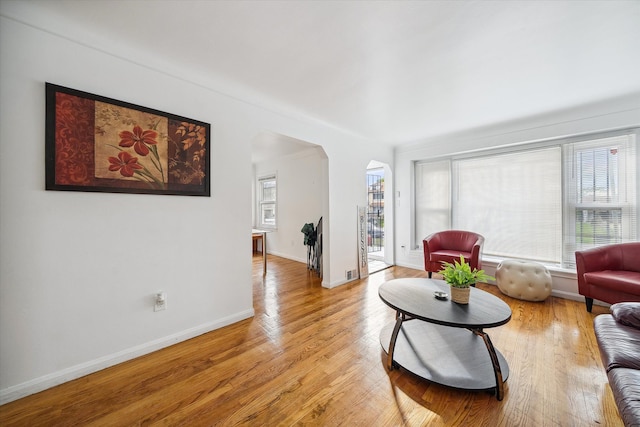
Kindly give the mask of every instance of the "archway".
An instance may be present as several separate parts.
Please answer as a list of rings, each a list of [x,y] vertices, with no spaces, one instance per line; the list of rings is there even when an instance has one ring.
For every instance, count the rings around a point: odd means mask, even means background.
[[[393,265],[393,215],[391,202],[392,198],[391,171],[387,164],[372,160],[368,165],[366,170],[367,188],[367,240],[368,272],[373,273],[384,269]]]
[[[275,205],[270,213],[273,225],[268,234],[267,254],[307,263],[307,248],[304,244],[304,234],[300,231],[305,224],[312,223],[317,227],[321,220],[328,221],[328,158],[323,148],[319,145],[269,131],[262,131],[252,139],[252,219],[254,228],[260,228],[261,214],[259,196],[260,180],[266,177],[272,178],[275,186]],[[321,262],[328,257],[324,253],[320,255],[318,273],[322,276],[325,263]]]

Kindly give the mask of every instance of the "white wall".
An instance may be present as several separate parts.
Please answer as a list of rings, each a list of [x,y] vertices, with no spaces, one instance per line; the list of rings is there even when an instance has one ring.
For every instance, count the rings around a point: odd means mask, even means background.
[[[640,126],[640,92],[566,111],[556,111],[543,115],[490,127],[470,130],[454,134],[437,137],[396,148],[395,156],[396,182],[395,190],[401,194],[396,200],[396,264],[418,269],[424,268],[423,253],[412,249],[413,222],[412,217],[412,165],[414,161],[486,149],[556,138],[624,128]],[[583,300],[578,294],[575,272],[561,271],[553,271],[554,295],[577,300]],[[494,274],[495,263],[483,263],[489,274]]]
[[[323,286],[331,288],[347,282],[346,271],[358,269],[357,258],[357,207],[367,205],[366,167],[371,159],[375,159],[392,164],[391,153],[383,152],[372,147],[338,144],[323,147],[328,157],[329,175],[329,215],[323,217],[324,235],[324,271],[329,265],[331,273],[331,280],[327,282],[323,276]],[[327,262],[326,247],[330,248],[330,256]],[[338,230],[344,230],[347,234],[339,234]],[[340,248],[340,255],[335,254]],[[330,231],[327,235],[326,229]]]
[[[307,262],[307,248],[304,244],[304,236],[300,230],[305,223],[313,223],[316,227],[319,220],[323,215],[327,199],[325,187],[323,180],[327,180],[327,156],[321,148],[317,147],[293,154],[264,161],[254,165],[255,179],[265,175],[275,173],[277,177],[277,229],[269,233],[267,249],[268,253],[305,263]]]
[[[31,3],[0,3],[0,205],[0,403],[9,401],[253,315],[249,242],[251,225],[251,139],[264,129],[321,145],[328,155],[328,175],[322,179],[326,195],[324,285],[331,288],[345,282],[344,270],[356,268],[356,205],[366,200],[365,169],[371,156],[391,163],[392,150],[369,150],[364,141],[309,121],[297,120],[231,98],[189,79],[188,72],[174,77],[160,68],[106,50],[89,47],[70,36],[59,37],[54,30],[38,28],[56,22],[41,19],[29,25]],[[44,191],[45,81],[208,122],[212,124],[211,198],[143,195]],[[168,310],[154,313],[152,294],[161,289],[167,293]]]

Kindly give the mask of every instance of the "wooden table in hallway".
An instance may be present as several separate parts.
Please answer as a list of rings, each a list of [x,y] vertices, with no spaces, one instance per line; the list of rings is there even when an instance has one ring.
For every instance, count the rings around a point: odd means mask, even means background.
[[[267,269],[267,261],[266,240],[267,242],[266,236],[267,232],[263,230],[252,229],[252,248],[254,252],[257,251],[257,243],[259,239],[261,242],[263,258],[263,275],[266,275]]]
[[[436,300],[434,292],[439,291],[450,292],[449,287],[444,281],[424,278],[402,278],[384,282],[379,289],[379,295],[383,302],[396,311],[396,321],[384,327],[380,335],[380,342],[387,355],[387,366],[389,370],[399,366],[429,381],[456,388],[471,390],[495,390],[496,399],[502,400],[504,395],[504,384],[509,374],[508,364],[502,354],[495,349],[489,337],[482,329],[505,325],[511,318],[511,308],[503,301],[490,293],[471,287],[470,304],[463,305],[447,300]]]

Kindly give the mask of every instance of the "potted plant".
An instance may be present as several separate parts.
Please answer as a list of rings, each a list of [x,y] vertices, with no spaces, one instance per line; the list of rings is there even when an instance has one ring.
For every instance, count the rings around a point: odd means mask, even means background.
[[[460,255],[460,262],[454,259],[454,263],[443,262],[443,269],[438,272],[451,287],[451,301],[461,304],[468,304],[469,300],[470,288],[478,282],[483,282],[487,280],[495,280],[492,276],[487,275],[484,270],[472,269],[469,264],[465,261],[464,256]]]

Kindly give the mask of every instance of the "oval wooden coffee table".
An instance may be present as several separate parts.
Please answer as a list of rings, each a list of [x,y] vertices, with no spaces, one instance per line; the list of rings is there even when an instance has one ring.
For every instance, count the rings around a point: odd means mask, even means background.
[[[511,310],[505,302],[487,292],[472,287],[468,305],[462,305],[446,300],[437,300],[434,295],[435,290],[450,293],[449,287],[444,281],[424,278],[404,278],[387,281],[380,286],[379,295],[383,302],[396,311],[396,321],[384,327],[380,334],[380,342],[387,355],[387,366],[389,370],[399,366],[429,381],[456,388],[471,390],[495,390],[496,399],[502,400],[504,396],[504,384],[509,374],[508,364],[502,354],[495,349],[484,329],[506,324],[511,319]]]

